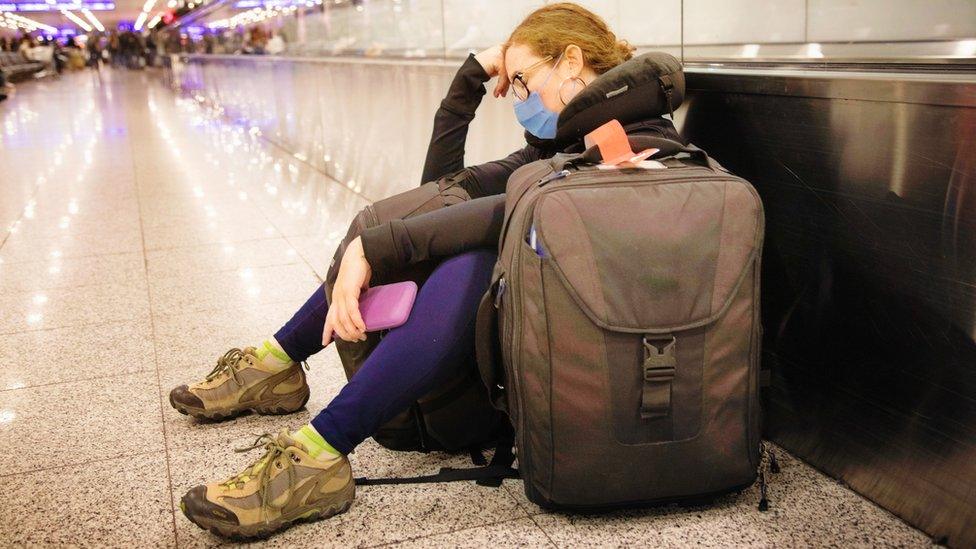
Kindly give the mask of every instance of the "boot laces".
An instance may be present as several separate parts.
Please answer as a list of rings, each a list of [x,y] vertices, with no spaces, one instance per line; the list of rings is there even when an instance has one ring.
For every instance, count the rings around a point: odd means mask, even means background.
[[[228,351],[218,360],[216,365],[210,373],[206,377],[206,381],[211,381],[225,373],[229,373],[234,380],[239,386],[244,384],[239,374],[239,364],[242,360],[246,360],[247,353],[238,348],[233,348]]]
[[[246,452],[262,447],[266,450],[264,455],[239,473],[221,484],[227,487],[240,489],[251,479],[256,478],[259,483],[259,492],[263,514],[267,515],[270,510],[281,510],[288,502],[296,486],[296,472],[294,466],[297,457],[294,453],[291,446],[284,444],[281,437],[275,437],[268,433],[257,435],[254,443],[249,446],[235,449],[235,453]],[[285,468],[285,472],[288,476],[287,497],[281,505],[274,505],[273,501],[275,497],[269,495],[272,477],[272,467]]]

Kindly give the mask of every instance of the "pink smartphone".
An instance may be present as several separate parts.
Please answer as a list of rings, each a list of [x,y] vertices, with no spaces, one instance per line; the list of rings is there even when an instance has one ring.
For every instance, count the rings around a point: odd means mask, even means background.
[[[418,289],[417,284],[412,281],[407,281],[373,287],[369,289],[360,296],[360,313],[366,326],[366,332],[372,332],[390,329],[403,325],[409,317]]]

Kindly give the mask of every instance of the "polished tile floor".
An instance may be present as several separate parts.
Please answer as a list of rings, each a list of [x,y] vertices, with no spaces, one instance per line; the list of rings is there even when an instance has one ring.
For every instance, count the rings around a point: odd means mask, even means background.
[[[364,199],[266,142],[250,128],[230,126],[197,102],[176,97],[155,74],[105,71],[21,84],[15,96],[0,105],[0,546],[45,545],[122,546],[210,546],[221,541],[185,520],[175,503],[190,486],[234,473],[255,457],[231,451],[252,441],[252,434],[299,426],[310,418],[308,410],[286,417],[249,416],[226,423],[198,423],[171,410],[165,397],[171,386],[204,376],[227,347],[254,344],[270,333],[317,287],[349,219],[365,204]],[[526,501],[519,482],[509,481],[500,490],[465,484],[362,488],[351,511],[332,520],[298,526],[265,542],[277,546],[560,546],[919,546],[929,544],[927,537],[781,450],[782,473],[771,476],[771,511],[758,513],[756,487],[707,508],[672,507],[589,516],[546,513]],[[433,472],[443,465],[465,466],[465,460],[451,456],[392,453],[368,441],[352,456],[356,471],[366,475],[411,475]],[[309,411],[323,407],[344,381],[332,348],[311,359]]]

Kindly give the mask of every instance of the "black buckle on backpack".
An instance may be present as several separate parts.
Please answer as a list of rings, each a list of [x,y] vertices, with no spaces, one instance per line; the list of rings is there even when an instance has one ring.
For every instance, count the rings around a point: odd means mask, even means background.
[[[675,350],[676,338],[670,335],[665,338],[649,339],[646,335],[643,339],[644,352],[642,397],[640,413],[642,419],[652,419],[670,416],[671,407],[671,389],[677,363]]]

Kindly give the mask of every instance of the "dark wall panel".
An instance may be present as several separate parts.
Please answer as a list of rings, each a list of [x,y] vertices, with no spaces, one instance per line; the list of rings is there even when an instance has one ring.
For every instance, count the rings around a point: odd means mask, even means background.
[[[955,547],[976,546],[976,194],[976,84],[845,78],[804,78],[755,74],[691,74],[682,132],[729,168],[752,181],[763,198],[768,223],[763,270],[764,362],[773,372],[773,384],[767,398],[766,436],[911,523]]]

